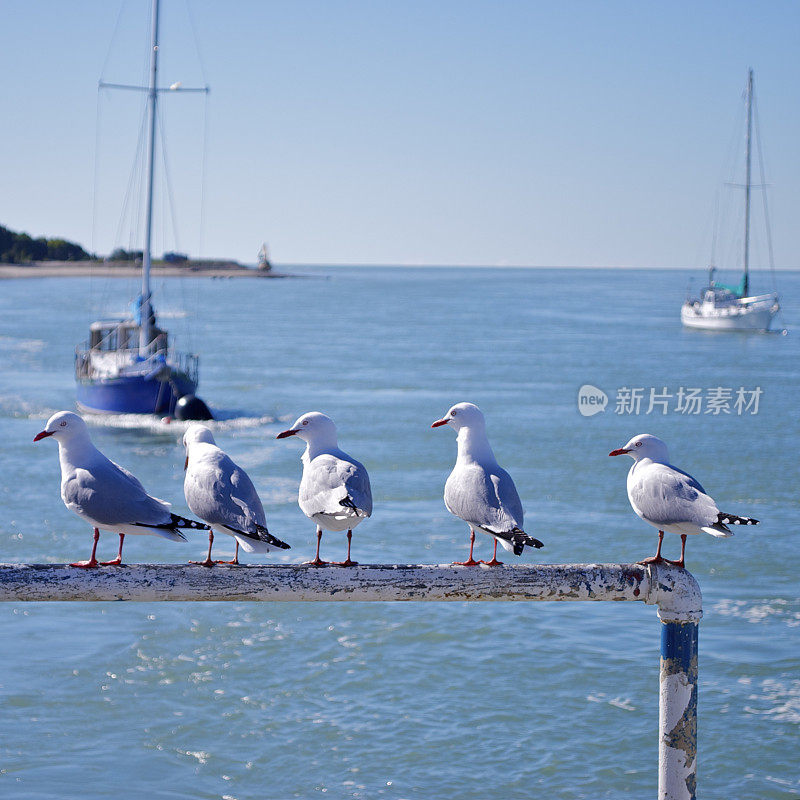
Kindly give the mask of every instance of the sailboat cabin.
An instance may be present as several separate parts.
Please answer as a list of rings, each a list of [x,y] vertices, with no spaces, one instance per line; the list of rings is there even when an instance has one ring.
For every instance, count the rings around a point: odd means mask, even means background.
[[[99,320],[92,323],[90,329],[89,348],[94,351],[109,352],[121,350],[138,350],[140,342],[140,335],[141,327],[132,319]],[[166,332],[154,326],[150,326],[150,344],[154,352],[168,350],[168,336]]]

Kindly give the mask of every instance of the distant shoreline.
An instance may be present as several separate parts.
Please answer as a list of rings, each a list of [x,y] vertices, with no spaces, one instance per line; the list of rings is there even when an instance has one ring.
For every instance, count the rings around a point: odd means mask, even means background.
[[[0,264],[0,279],[67,277],[115,277],[124,278],[139,277],[141,273],[141,266],[130,262],[82,261],[71,262],[45,261],[22,265],[18,264]],[[255,278],[285,278],[291,275],[245,267],[235,262],[212,261],[207,263],[203,262],[190,262],[183,264],[152,264],[151,273],[154,277],[197,277],[230,278],[248,277]]]
[[[135,278],[141,276],[141,267],[130,262],[86,261],[64,262],[54,260],[21,265],[0,263],[0,279],[67,277],[88,277]],[[385,264],[319,264],[298,263],[289,265],[294,269],[324,269],[335,272],[338,268],[351,269],[369,268],[392,269],[462,269],[479,270],[506,269],[540,271],[578,270],[661,271],[682,273],[693,272],[705,272],[705,268],[695,267],[641,267],[619,266],[614,267],[580,266],[501,265]],[[309,278],[309,274],[262,271],[254,267],[247,267],[237,262],[210,261],[190,262],[179,265],[159,262],[152,265],[153,277],[236,278]],[[782,267],[774,269],[776,274],[798,272],[798,267]],[[765,268],[751,268],[751,273],[757,274],[771,272]]]

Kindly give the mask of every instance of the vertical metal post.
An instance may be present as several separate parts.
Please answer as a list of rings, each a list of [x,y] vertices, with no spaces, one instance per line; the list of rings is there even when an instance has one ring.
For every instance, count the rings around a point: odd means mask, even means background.
[[[698,625],[702,615],[702,597],[698,583],[688,571],[664,564],[652,564],[647,567],[652,587],[645,602],[658,604],[658,615],[661,622],[661,655],[660,664],[658,800],[695,800],[697,777],[697,690],[698,668]]]
[[[697,750],[697,689],[698,667],[698,624],[694,621],[673,621],[662,621],[661,642],[659,708],[659,800],[694,800],[696,796]]]
[[[749,296],[749,253],[750,231],[751,177],[751,157],[753,82],[753,70],[750,69],[748,75],[747,93],[746,98],[747,117],[746,140],[746,166],[745,189],[745,226],[744,249],[744,296]]]
[[[157,84],[158,50],[159,0],[153,0],[152,10],[151,31],[150,73],[148,92],[148,104],[149,126],[147,159],[147,188],[145,230],[145,239],[143,251],[141,319],[139,349],[140,355],[146,355],[152,337],[150,281],[152,237],[152,217],[155,151],[156,145]]]

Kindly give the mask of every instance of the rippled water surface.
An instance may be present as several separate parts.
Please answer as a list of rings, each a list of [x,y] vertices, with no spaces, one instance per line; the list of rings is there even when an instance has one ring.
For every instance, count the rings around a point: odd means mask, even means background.
[[[677,271],[298,269],[305,277],[288,280],[167,280],[158,286],[165,324],[201,355],[201,396],[218,411],[217,440],[249,472],[261,492],[272,532],[293,544],[274,558],[297,563],[313,555],[314,529],[296,506],[301,446],[273,437],[304,410],[324,410],[338,421],[342,446],[366,464],[372,479],[376,512],[354,534],[354,557],[363,562],[443,563],[465,555],[469,530],[445,511],[440,494],[456,453],[453,431],[428,427],[455,402],[469,399],[484,408],[495,453],[515,479],[527,511],[525,526],[547,546],[522,562],[629,562],[655,552],[656,532],[633,515],[624,492],[627,464],[606,455],[636,433],[651,432],[667,440],[674,462],[698,476],[724,510],[758,517],[763,523],[724,541],[700,536],[687,543],[687,564],[703,589],[705,614],[700,631],[699,796],[760,800],[800,796],[800,604],[795,560],[800,512],[798,392],[800,274],[780,274],[785,335],[708,334],[682,329],[677,316],[688,276]],[[348,798],[638,798],[655,796],[659,627],[654,608],[638,604],[390,603],[5,604],[0,607],[0,795],[11,798],[280,798],[326,796]],[[52,412],[73,407],[72,352],[99,310],[122,309],[132,291],[126,282],[95,279],[5,280],[0,290],[0,549],[4,562],[60,562],[88,557],[92,531],[61,504],[56,447],[31,440]],[[145,485],[183,511],[181,425],[117,416],[92,425],[98,447],[138,475]],[[650,388],[676,394],[679,387],[763,389],[757,414],[714,414],[646,413]],[[184,546],[143,536],[126,541],[127,561],[180,562],[203,556],[206,541],[199,535]],[[577,413],[577,391],[585,383],[601,388],[611,397],[605,412],[587,419]],[[641,414],[615,414],[615,398],[623,387],[645,389]],[[344,557],[344,537],[327,534],[322,557]],[[99,554],[113,557],[117,537],[104,534]],[[678,555],[678,537],[667,538],[667,556]],[[477,557],[489,556],[489,542],[482,536]],[[227,537],[215,552],[233,552]]]

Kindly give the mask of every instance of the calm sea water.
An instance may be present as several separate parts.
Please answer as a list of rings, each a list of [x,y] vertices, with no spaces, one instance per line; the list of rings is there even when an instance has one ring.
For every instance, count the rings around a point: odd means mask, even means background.
[[[797,581],[800,310],[800,273],[779,275],[788,335],[708,334],[683,330],[677,317],[688,275],[670,271],[614,271],[336,268],[310,270],[295,280],[171,280],[158,285],[165,322],[202,355],[200,395],[225,418],[214,425],[219,443],[248,470],[262,494],[271,530],[293,546],[276,558],[296,563],[313,555],[314,527],[297,508],[300,443],[273,438],[302,412],[321,409],[337,419],[342,445],[370,470],[376,511],[354,534],[354,557],[363,562],[444,563],[466,554],[468,529],[446,512],[440,495],[456,453],[453,431],[428,427],[455,402],[469,399],[484,408],[493,449],[517,482],[527,512],[526,527],[547,545],[524,562],[629,562],[654,553],[657,533],[633,515],[624,492],[628,462],[606,456],[636,433],[651,432],[667,440],[674,461],[699,477],[724,510],[755,516],[763,523],[726,540],[696,537],[687,544],[687,564],[704,589],[705,614],[700,633],[700,795],[759,800],[800,796],[800,604]],[[323,795],[345,798],[641,798],[656,795],[659,626],[654,608],[636,604],[344,604],[7,604],[0,606],[0,795],[11,798],[287,798]],[[61,505],[56,447],[31,441],[50,413],[73,407],[72,351],[100,309],[122,309],[134,289],[123,281],[50,279],[3,281],[0,293],[0,561],[59,562],[88,557],[92,531]],[[121,417],[93,424],[95,444],[138,475],[145,485],[183,511],[181,427]],[[715,388],[761,390],[758,413],[681,414],[674,397],[647,414],[650,390],[676,396],[681,388],[699,388],[706,401]],[[185,546],[141,536],[126,541],[127,561],[178,562],[203,556],[206,540],[200,535]],[[586,419],[577,411],[577,392],[589,383],[609,394],[607,411]],[[622,388],[643,390],[641,413],[615,413]],[[344,538],[330,533],[323,540],[323,557],[344,557]],[[102,536],[100,556],[116,553],[116,536]],[[678,555],[678,537],[668,538],[667,556]],[[477,557],[487,557],[490,543],[482,536]],[[233,551],[225,536],[216,555]]]

